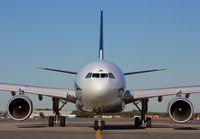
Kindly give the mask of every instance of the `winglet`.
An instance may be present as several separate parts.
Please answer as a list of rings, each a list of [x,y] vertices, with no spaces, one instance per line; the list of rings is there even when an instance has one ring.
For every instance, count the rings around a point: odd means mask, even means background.
[[[99,58],[101,61],[104,57],[103,48],[103,8],[101,8],[101,12],[100,21],[100,33],[99,46]]]

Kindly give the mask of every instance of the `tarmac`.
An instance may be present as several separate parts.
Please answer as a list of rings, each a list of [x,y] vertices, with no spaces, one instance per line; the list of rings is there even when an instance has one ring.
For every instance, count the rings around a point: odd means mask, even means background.
[[[66,138],[75,139],[123,139],[121,138],[129,139],[133,139],[137,138],[141,139],[145,138],[146,139],[178,139],[176,138],[185,139],[200,139],[200,121],[196,120],[192,120],[185,124],[177,124],[172,121],[168,119],[162,119],[152,120],[152,128],[140,129],[136,129],[134,126],[133,118],[108,119],[105,119],[106,125],[105,130],[101,131],[100,130],[96,131],[93,128],[94,120],[96,119],[90,118],[78,118],[74,119],[66,119],[66,127],[58,127],[60,126],[52,127],[48,127],[48,121],[40,120],[35,120],[31,119],[24,121],[20,122],[9,119],[0,119],[0,139],[12,139],[10,138],[18,139],[38,139],[42,138],[49,139],[68,139]]]

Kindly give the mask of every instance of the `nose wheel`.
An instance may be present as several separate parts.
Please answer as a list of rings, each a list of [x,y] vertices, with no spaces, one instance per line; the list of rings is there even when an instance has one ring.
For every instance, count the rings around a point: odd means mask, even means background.
[[[101,130],[105,129],[105,121],[101,119],[103,118],[99,115],[97,119],[97,120],[94,121],[94,129],[96,130],[100,129],[98,130]]]

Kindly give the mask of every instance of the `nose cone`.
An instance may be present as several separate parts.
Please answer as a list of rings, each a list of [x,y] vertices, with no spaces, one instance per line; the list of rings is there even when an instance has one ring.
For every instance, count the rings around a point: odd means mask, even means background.
[[[92,107],[92,109],[96,109],[104,105],[106,98],[108,99],[107,95],[110,93],[110,88],[106,81],[94,81],[89,85],[91,86],[86,86],[88,87],[84,89],[83,95],[82,99],[81,99],[84,104],[89,107]]]
[[[104,95],[109,92],[111,88],[110,89],[109,82],[105,80],[106,81],[102,80],[96,80],[98,81],[93,81],[90,89],[91,93],[96,96],[100,96],[99,97]]]
[[[91,82],[85,82],[85,88],[81,87],[82,89],[80,92],[80,101],[86,108],[91,110],[92,111],[101,112],[105,111],[104,112],[108,111],[115,106],[117,106],[121,104],[122,100],[122,95],[119,95],[120,89],[121,88],[120,84],[110,81],[112,80],[100,79],[93,79],[89,81]]]
[[[103,106],[107,105],[111,103],[112,100],[114,102],[119,99],[117,98],[118,96],[119,88],[116,88],[109,83],[109,81],[103,80],[96,80],[98,81],[94,81],[88,90],[87,90],[90,100],[97,105],[100,106],[100,105]]]

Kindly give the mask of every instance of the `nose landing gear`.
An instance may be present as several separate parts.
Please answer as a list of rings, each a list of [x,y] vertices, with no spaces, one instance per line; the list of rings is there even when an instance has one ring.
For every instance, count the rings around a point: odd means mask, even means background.
[[[97,116],[97,120],[94,121],[94,129],[96,130],[100,129],[98,130],[101,130],[105,129],[105,121],[102,120],[102,116],[100,114]]]

